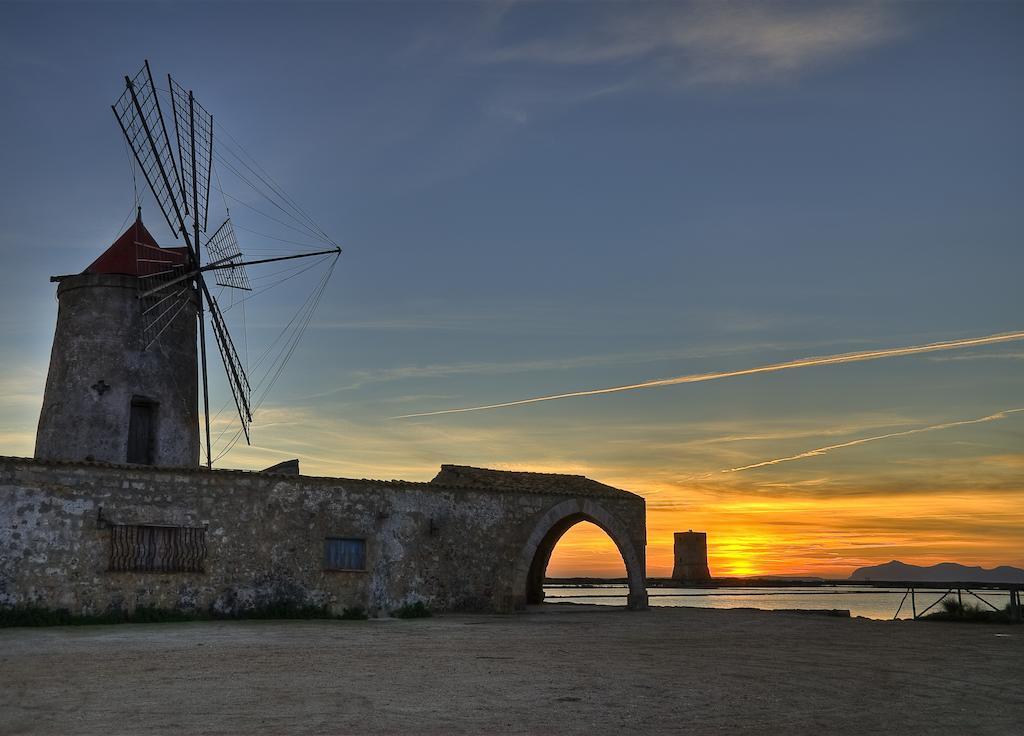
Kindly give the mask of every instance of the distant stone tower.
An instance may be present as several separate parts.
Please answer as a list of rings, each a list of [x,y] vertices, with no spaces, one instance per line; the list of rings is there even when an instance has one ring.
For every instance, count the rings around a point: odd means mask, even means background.
[[[703,532],[695,532],[691,530],[686,532],[675,532],[674,537],[674,565],[672,579],[683,582],[708,582],[711,578],[707,558],[707,535]]]
[[[139,219],[80,275],[52,277],[58,284],[58,314],[35,448],[36,458],[74,461],[87,460],[172,466],[197,466],[199,462],[199,438],[196,297],[183,301],[186,313],[175,319],[152,346],[143,350],[138,280],[141,253],[158,262],[184,263],[187,256],[184,248],[160,248]]]

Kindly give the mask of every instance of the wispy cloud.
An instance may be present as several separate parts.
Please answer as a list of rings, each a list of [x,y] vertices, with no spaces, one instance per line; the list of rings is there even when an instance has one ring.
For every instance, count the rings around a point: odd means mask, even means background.
[[[825,446],[802,452],[794,455],[776,458],[746,465],[723,470],[722,473],[735,473],[798,460],[821,456],[833,451],[879,441],[969,425],[985,423],[1004,419],[1012,414],[1024,411],[1024,408],[1012,408],[979,418],[949,422],[868,437],[860,438],[846,442]]]
[[[715,380],[801,368],[859,362],[933,352],[966,348],[1024,340],[1024,331],[968,338],[905,347],[863,351],[827,356],[811,357],[737,370],[686,375],[606,388],[585,390],[477,406],[417,413],[398,416],[392,419],[404,419],[502,408],[563,399],[608,394],[643,389]]]
[[[643,61],[670,81],[679,84],[732,84],[790,76],[902,36],[905,29],[893,6],[877,3],[841,5],[810,4],[694,3],[658,5],[614,5],[597,20],[577,25],[563,34],[507,45],[491,50],[486,59],[492,63],[521,62],[567,66],[622,65]]]
[[[365,385],[413,379],[423,379],[470,375],[503,375],[635,364],[653,363],[661,361],[691,359],[704,359],[748,352],[781,349],[784,345],[764,342],[739,345],[715,347],[609,353],[531,360],[475,361],[400,366],[370,371],[353,371],[351,383],[306,398],[321,398],[341,392],[360,388]]]
[[[814,437],[847,435],[867,429],[905,425],[912,422],[905,417],[888,416],[868,418],[858,422],[822,428],[814,426],[802,427],[780,428],[773,431],[749,432],[737,432],[688,441],[691,446],[755,442],[766,442]]]
[[[960,355],[951,355],[931,356],[929,360],[940,362],[982,361],[985,360],[1024,360],[1024,352],[1017,351],[1017,352],[972,353]]]
[[[388,331],[415,332],[427,330],[432,331],[468,331],[493,329],[495,317],[491,315],[433,315],[422,317],[411,317],[399,318],[336,320],[322,319],[311,321],[310,329],[336,331]],[[260,327],[280,327],[277,323],[256,324]]]

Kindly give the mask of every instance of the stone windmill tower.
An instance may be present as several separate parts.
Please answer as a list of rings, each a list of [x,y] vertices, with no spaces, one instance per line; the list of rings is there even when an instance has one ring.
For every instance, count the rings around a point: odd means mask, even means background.
[[[188,91],[168,75],[166,89],[157,89],[148,62],[134,77],[125,76],[125,89],[112,107],[121,130],[171,232],[185,243],[180,247],[160,247],[138,217],[135,223],[80,275],[56,277],[59,310],[42,410],[38,426],[35,456],[42,459],[85,460],[172,466],[196,466],[200,461],[199,419],[205,416],[205,465],[213,467],[205,332],[207,315],[247,443],[252,419],[249,379],[211,286],[252,292],[245,266],[316,257],[336,259],[342,250],[321,231],[307,224],[310,233],[332,245],[330,249],[244,261],[230,217],[207,235],[211,174],[215,157],[213,116]],[[279,198],[272,202],[285,212],[306,214],[262,174],[243,161],[243,165]],[[286,329],[284,347],[267,370],[276,380],[302,332]],[[300,310],[304,330],[331,274],[329,270]],[[160,103],[160,93],[169,97],[174,144],[170,138]],[[197,407],[201,380],[203,412]],[[261,191],[254,182],[244,179],[255,191]]]
[[[188,256],[184,248],[161,248],[139,218],[103,253],[79,275],[51,277],[57,284],[58,314],[34,455],[40,459],[101,461],[195,467],[199,462],[197,335],[198,294],[190,284],[173,306],[181,314],[168,322],[160,337],[147,348],[143,323],[143,301],[139,297],[140,270],[147,264],[169,268],[184,266]]]

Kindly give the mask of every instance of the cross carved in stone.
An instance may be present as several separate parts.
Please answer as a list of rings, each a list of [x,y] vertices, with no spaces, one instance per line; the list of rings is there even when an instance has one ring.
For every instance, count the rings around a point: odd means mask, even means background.
[[[112,388],[102,379],[95,383],[91,388],[97,392],[101,396]]]

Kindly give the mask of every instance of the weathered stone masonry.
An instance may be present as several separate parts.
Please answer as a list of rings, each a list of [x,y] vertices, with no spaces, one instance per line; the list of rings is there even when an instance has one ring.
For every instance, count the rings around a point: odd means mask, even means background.
[[[554,545],[570,526],[586,519],[602,527],[616,543],[628,570],[631,608],[644,608],[645,507],[641,497],[578,476],[497,471],[446,465],[431,483],[300,477],[296,460],[259,472],[199,469],[196,295],[187,281],[176,294],[144,301],[149,289],[140,278],[186,265],[187,255],[182,248],[161,248],[139,219],[79,275],[56,277],[60,307],[36,443],[36,459],[0,458],[0,606],[33,605],[87,614],[149,606],[234,613],[283,603],[325,605],[337,612],[356,605],[377,614],[417,601],[441,610],[508,611],[543,600],[543,576]]]
[[[378,614],[418,600],[437,610],[510,611],[538,598],[540,580],[555,542],[575,521],[590,520],[605,529],[619,548],[630,576],[630,607],[644,608],[645,507],[643,498],[578,476],[505,472],[446,465],[432,483],[323,478],[281,474],[0,458],[0,605],[37,605],[88,613],[142,605],[233,612],[281,601],[326,605],[336,612],[356,605]],[[206,552],[202,573],[110,572],[110,524],[205,527]],[[327,537],[365,539],[365,571],[325,571],[324,546]]]

